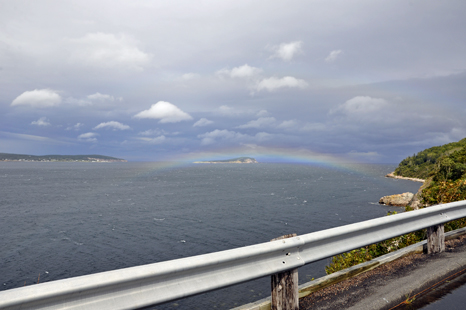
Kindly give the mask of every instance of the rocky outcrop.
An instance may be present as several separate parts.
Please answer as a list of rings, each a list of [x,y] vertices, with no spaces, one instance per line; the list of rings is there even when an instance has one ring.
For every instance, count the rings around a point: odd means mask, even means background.
[[[404,207],[408,205],[410,205],[411,201],[413,200],[414,194],[409,192],[406,192],[402,194],[391,195],[380,198],[379,203],[379,204],[383,204],[391,206],[395,206]]]
[[[422,204],[422,190],[431,184],[432,178],[427,179],[427,180],[416,178],[404,177],[395,175],[393,171],[385,176],[389,178],[409,180],[424,183],[417,192],[407,204],[398,206],[404,206],[409,205],[412,209],[416,210],[422,207],[424,207],[427,205]],[[391,204],[392,199],[387,197],[401,196],[407,194],[412,194],[410,193],[406,193],[398,195],[385,196],[380,199],[379,204],[394,205],[396,204]],[[395,198],[394,197],[395,201],[404,200],[400,198]],[[409,198],[406,196],[406,200]]]
[[[420,209],[420,208],[428,206],[428,205],[422,203],[422,191],[431,184],[432,180],[432,177],[429,177],[419,189],[418,191],[414,196],[412,201],[410,205],[414,210]]]

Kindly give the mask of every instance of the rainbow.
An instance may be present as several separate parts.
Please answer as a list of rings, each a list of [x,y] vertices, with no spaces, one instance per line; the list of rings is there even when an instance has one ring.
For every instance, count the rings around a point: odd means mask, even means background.
[[[190,165],[196,161],[220,160],[241,157],[253,157],[260,163],[291,163],[313,165],[345,170],[354,170],[351,165],[361,163],[347,156],[337,156],[333,154],[318,153],[307,149],[298,149],[270,147],[265,147],[254,145],[247,145],[241,147],[222,149],[204,152],[197,152],[182,154],[165,158],[160,161],[152,162],[147,163],[149,170],[163,170],[177,168]]]

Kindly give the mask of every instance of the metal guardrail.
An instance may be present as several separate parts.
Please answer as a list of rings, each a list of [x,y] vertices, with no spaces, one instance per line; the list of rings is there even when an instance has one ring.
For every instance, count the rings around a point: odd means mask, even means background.
[[[466,217],[466,200],[431,207],[412,212],[403,213],[387,217],[383,217],[290,238],[218,252],[163,262],[99,273],[12,289],[0,292],[0,309],[115,309],[131,309],[158,304],[270,275],[294,268],[371,244],[421,229],[445,223],[452,220]]]

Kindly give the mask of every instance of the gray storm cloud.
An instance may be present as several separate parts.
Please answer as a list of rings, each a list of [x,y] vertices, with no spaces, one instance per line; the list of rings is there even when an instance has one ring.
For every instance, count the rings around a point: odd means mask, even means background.
[[[59,153],[99,153],[139,160],[156,160],[181,155],[241,148],[251,145],[264,152],[269,148],[278,147],[293,153],[296,149],[342,156],[363,161],[396,162],[425,148],[459,140],[466,135],[466,89],[466,42],[464,38],[466,1],[450,0],[447,4],[432,0],[418,1],[391,0],[329,1],[316,0],[292,2],[273,0],[263,3],[251,1],[198,2],[185,0],[161,2],[147,0],[133,1],[108,1],[72,0],[58,3],[38,0],[22,2],[3,1],[0,15],[0,152]]]

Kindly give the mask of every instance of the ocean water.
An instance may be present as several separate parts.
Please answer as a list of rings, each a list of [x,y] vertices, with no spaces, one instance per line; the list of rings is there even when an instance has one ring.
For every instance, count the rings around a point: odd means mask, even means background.
[[[378,205],[381,196],[411,191],[415,193],[421,184],[409,181],[389,179],[383,176],[395,169],[396,165],[372,165],[360,164],[337,168],[298,164],[206,164],[169,167],[163,163],[70,163],[0,162],[0,285],[3,290],[71,277],[219,251],[264,242],[288,233],[303,234],[379,217],[399,208]],[[228,309],[266,297],[270,294],[269,277],[154,307],[154,309]],[[330,260],[326,259],[299,269],[300,283],[325,275],[324,267]]]

